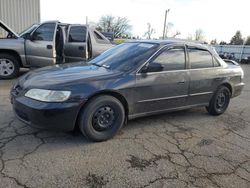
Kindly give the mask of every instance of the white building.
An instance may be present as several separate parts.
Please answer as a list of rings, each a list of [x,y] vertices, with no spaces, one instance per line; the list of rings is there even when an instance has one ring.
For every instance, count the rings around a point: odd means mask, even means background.
[[[36,23],[40,22],[40,0],[0,0],[0,20],[1,20],[6,24],[14,31],[18,33],[22,31],[34,23]]]

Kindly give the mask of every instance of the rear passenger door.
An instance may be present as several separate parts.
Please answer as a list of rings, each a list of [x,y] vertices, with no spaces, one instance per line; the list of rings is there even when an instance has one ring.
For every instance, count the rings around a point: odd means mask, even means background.
[[[208,50],[200,48],[194,47],[190,47],[189,45],[187,52],[188,50],[189,63],[190,77],[189,96],[188,101],[188,105],[201,104],[205,104],[209,102],[214,92],[221,80],[217,75],[217,69],[221,68],[220,67],[219,64],[213,56]]]
[[[70,25],[67,32],[66,42],[64,48],[65,63],[66,62],[71,62],[84,60],[88,59],[88,47],[87,43],[88,39],[88,34],[87,36],[88,31],[87,27],[83,25]]]

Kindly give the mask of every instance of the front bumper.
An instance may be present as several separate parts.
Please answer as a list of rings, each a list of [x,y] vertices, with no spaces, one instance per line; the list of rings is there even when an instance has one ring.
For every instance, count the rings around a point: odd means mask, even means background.
[[[80,109],[80,102],[72,102],[54,103],[42,102],[28,98],[24,96],[16,97],[12,95],[11,100],[13,107],[13,109],[18,119],[31,126],[38,128],[53,129],[58,130],[69,131],[74,129],[78,113]]]

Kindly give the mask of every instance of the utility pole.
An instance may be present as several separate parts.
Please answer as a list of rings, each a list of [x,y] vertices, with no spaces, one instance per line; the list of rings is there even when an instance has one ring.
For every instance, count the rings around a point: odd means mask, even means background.
[[[166,29],[166,25],[167,15],[170,10],[171,9],[167,9],[165,12],[164,26],[163,30],[163,34],[162,39],[165,39]]]

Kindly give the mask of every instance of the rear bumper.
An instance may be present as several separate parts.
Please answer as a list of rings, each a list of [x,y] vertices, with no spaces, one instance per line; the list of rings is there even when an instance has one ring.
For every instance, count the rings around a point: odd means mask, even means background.
[[[241,83],[234,85],[232,96],[232,98],[240,95],[241,94],[245,84],[244,83]]]
[[[27,124],[33,127],[47,129],[52,129],[56,130],[69,131],[74,129],[77,117],[80,107],[80,103],[76,102],[54,103],[49,103],[37,101],[23,96],[15,98],[13,96],[11,100],[13,105],[13,109],[18,119]]]

